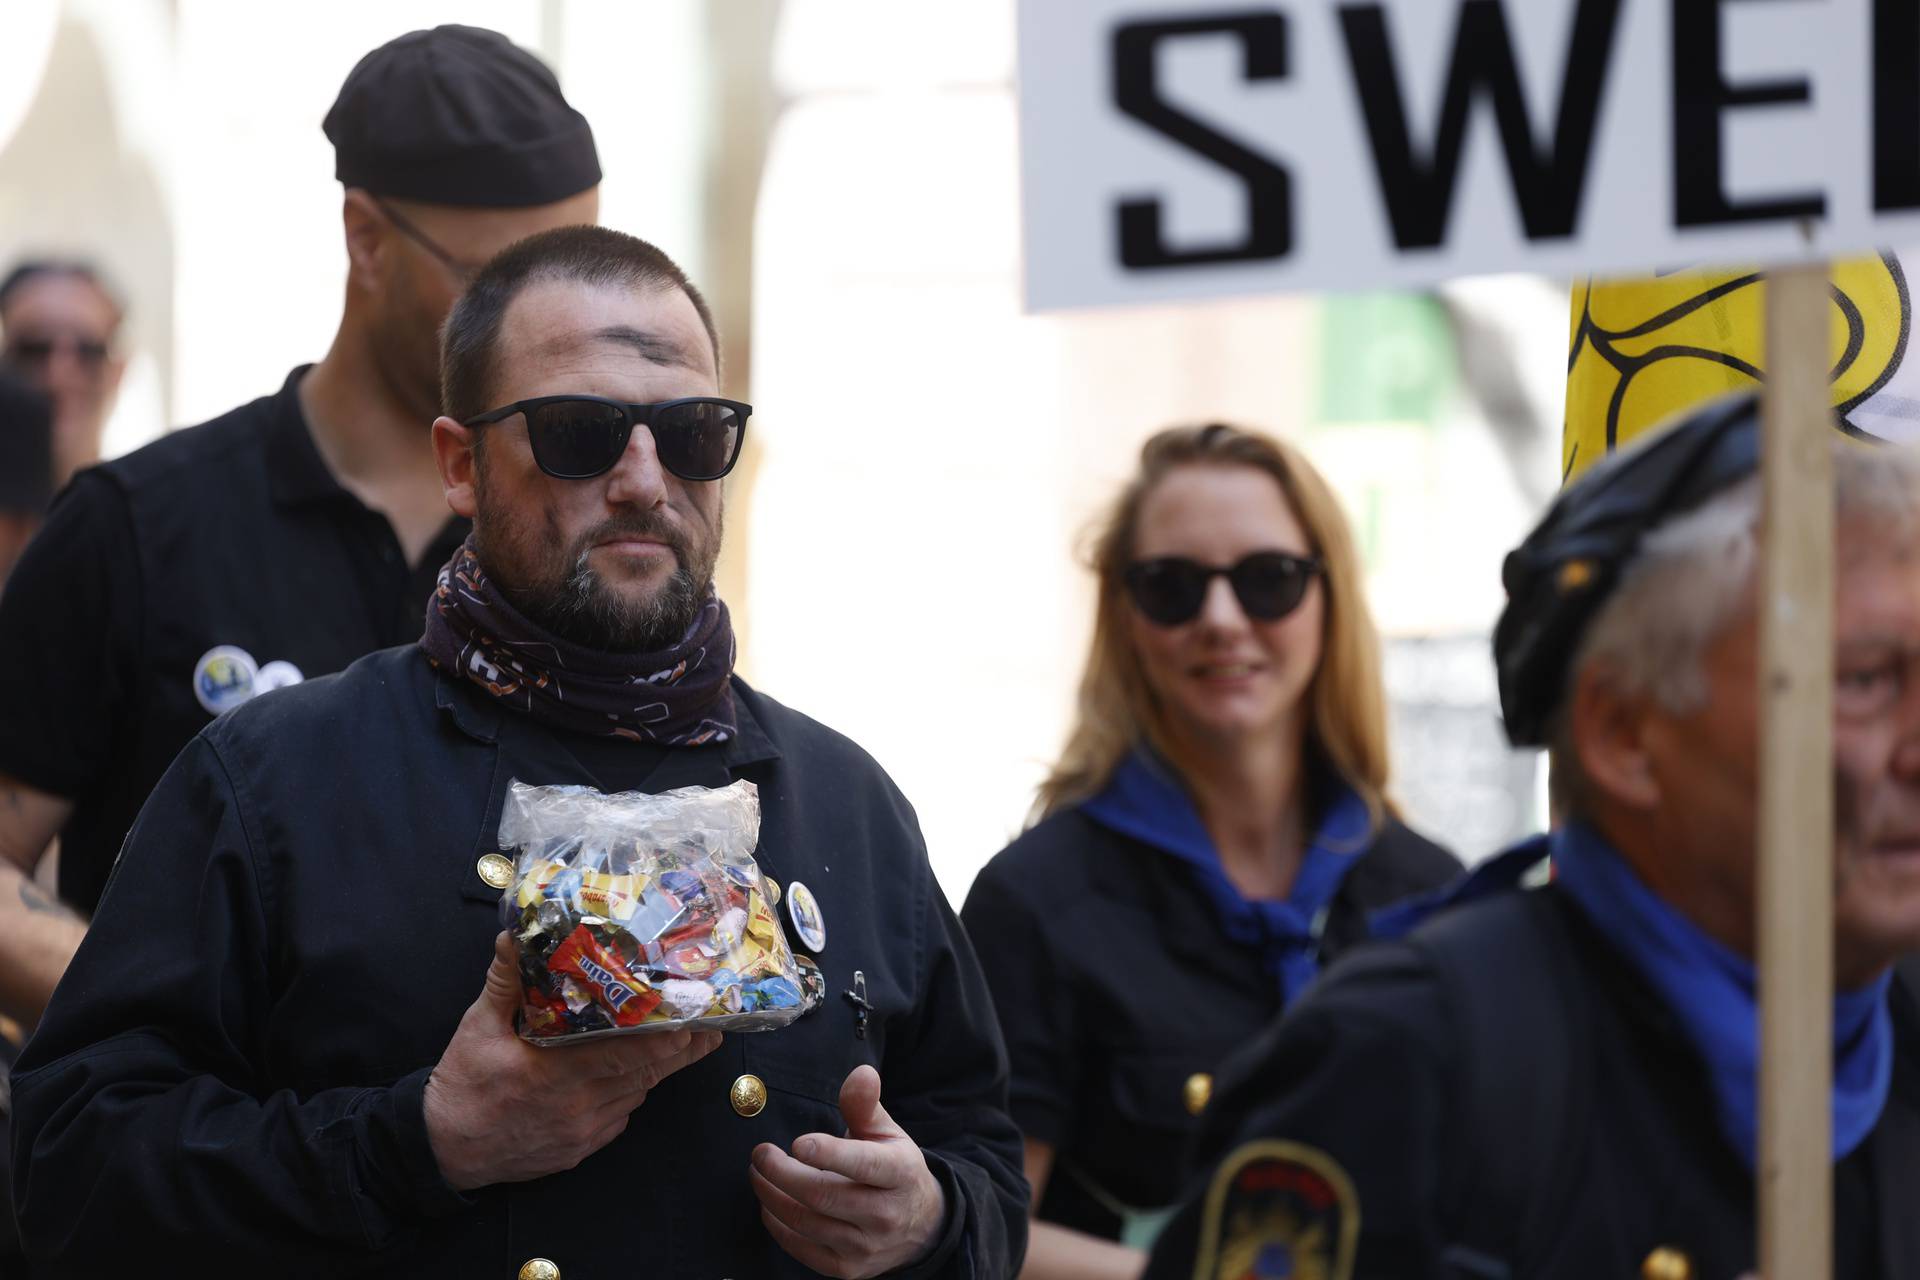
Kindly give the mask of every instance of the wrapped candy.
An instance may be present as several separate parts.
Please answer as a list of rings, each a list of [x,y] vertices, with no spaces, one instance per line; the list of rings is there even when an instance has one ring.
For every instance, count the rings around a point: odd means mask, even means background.
[[[765,1030],[785,1025],[819,1002],[819,994],[797,963],[769,900],[768,886],[753,858],[760,823],[757,789],[745,780],[721,789],[691,787],[655,795],[633,792],[608,795],[583,786],[539,787],[512,782],[497,833],[500,849],[515,856],[515,877],[501,895],[501,916],[518,949],[524,992],[519,1034],[536,1044],[596,1035],[641,1033],[692,1025],[729,1030]]]

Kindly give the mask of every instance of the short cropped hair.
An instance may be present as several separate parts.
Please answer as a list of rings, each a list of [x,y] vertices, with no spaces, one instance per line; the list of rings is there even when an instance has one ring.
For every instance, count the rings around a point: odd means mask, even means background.
[[[546,231],[519,241],[496,256],[480,270],[450,312],[441,332],[442,413],[460,423],[496,407],[491,401],[498,335],[506,312],[513,300],[531,284],[559,281],[629,288],[639,293],[678,290],[691,300],[712,344],[717,373],[720,362],[720,343],[715,322],[705,298],[666,252],[637,237],[599,226],[573,226]]]

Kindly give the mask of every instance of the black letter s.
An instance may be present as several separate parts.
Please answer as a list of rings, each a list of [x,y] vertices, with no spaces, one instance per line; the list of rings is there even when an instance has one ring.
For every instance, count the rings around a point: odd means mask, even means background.
[[[1117,206],[1120,258],[1125,268],[1140,269],[1270,259],[1285,256],[1292,246],[1289,174],[1281,166],[1167,103],[1159,94],[1155,72],[1155,52],[1163,40],[1192,35],[1231,34],[1242,43],[1244,76],[1249,80],[1282,78],[1287,74],[1287,24],[1284,15],[1267,9],[1198,16],[1181,20],[1127,23],[1116,28],[1113,38],[1114,100],[1120,111],[1241,177],[1247,192],[1246,231],[1241,239],[1193,249],[1173,249],[1164,244],[1162,201],[1156,197],[1123,199]]]

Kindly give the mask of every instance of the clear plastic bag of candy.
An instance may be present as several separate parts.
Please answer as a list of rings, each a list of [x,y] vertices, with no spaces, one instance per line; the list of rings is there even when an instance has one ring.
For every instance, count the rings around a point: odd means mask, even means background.
[[[657,794],[634,792],[607,794],[583,786],[531,786],[515,780],[509,787],[498,832],[499,848],[515,857],[515,876],[502,895],[501,919],[517,945],[524,991],[519,1035],[535,1043],[690,1026],[724,1030],[767,1030],[788,1024],[819,1001],[818,969],[796,964],[755,857],[761,811],[755,785],[743,780],[721,789],[690,787]]]

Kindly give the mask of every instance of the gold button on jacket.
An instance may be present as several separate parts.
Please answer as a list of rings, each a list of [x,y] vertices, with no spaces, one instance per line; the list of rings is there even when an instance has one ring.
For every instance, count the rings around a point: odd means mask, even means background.
[[[1194,1073],[1187,1078],[1183,1087],[1183,1096],[1186,1107],[1190,1114],[1199,1115],[1206,1107],[1210,1100],[1213,1083],[1211,1075],[1204,1073]]]
[[[492,888],[505,889],[512,880],[514,873],[514,862],[500,853],[489,853],[478,859],[477,871],[483,881]]]
[[[743,1117],[757,1116],[765,1107],[767,1100],[767,1092],[763,1081],[758,1076],[748,1073],[737,1078],[730,1089],[730,1102],[736,1113]]]
[[[1689,1257],[1680,1250],[1665,1246],[1660,1246],[1651,1251],[1644,1260],[1641,1270],[1642,1280],[1693,1280],[1693,1271]]]
[[[518,1280],[561,1280],[561,1272],[557,1265],[545,1258],[536,1257],[528,1260],[518,1271]]]

